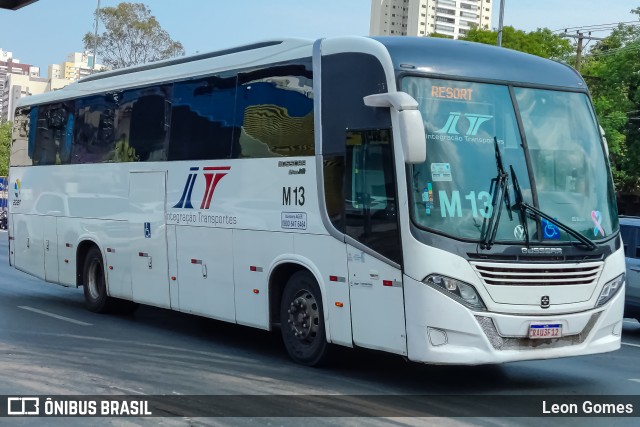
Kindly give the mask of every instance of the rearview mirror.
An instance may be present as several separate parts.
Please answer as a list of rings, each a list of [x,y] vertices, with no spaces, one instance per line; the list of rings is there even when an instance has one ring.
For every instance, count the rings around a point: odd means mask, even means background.
[[[398,114],[398,122],[397,126],[399,131],[405,164],[416,164],[423,163],[426,159],[426,138],[424,124],[421,114],[418,108],[418,102],[411,96],[404,92],[399,91],[370,95],[363,98],[364,104],[371,107],[380,107],[393,108]]]

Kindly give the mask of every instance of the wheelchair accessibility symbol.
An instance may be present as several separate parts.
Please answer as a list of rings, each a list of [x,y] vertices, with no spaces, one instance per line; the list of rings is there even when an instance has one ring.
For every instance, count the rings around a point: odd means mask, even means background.
[[[560,232],[559,228],[547,220],[545,219],[540,220],[542,221],[543,235],[544,239],[552,239],[556,240],[560,239]]]

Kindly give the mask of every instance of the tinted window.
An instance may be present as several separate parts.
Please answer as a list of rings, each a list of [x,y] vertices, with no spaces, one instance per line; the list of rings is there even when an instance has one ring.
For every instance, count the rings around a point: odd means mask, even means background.
[[[341,232],[345,231],[344,217],[345,213],[345,191],[352,191],[345,181],[351,172],[352,160],[345,159],[347,135],[348,129],[367,129],[380,128],[384,129],[392,127],[389,108],[374,108],[366,106],[363,101],[364,96],[387,91],[385,72],[379,60],[372,55],[357,53],[342,53],[322,57],[322,145],[325,204],[329,218],[335,228]]]
[[[30,122],[31,111],[35,112],[34,114],[37,118],[37,110],[35,107],[33,110],[27,109],[21,109],[17,110],[13,124],[11,149],[10,156],[10,162],[11,166],[28,166],[32,165],[32,161],[31,157],[33,149],[34,148],[29,146],[30,132],[31,127]]]
[[[346,152],[347,165],[345,181],[345,222],[347,234],[379,253],[396,262],[401,263],[401,251],[397,218],[396,186],[393,163],[393,154],[390,130],[373,130],[371,131],[351,131],[347,133]]]
[[[34,165],[48,165],[68,163],[73,137],[73,124],[74,122],[72,109],[68,105],[60,104],[55,104],[38,107],[34,148],[31,154]]]
[[[636,231],[637,227],[626,225],[621,225],[621,234],[624,246],[625,257],[632,257],[632,254],[629,253],[629,247],[635,246],[635,239]]]
[[[345,149],[344,145],[346,129],[358,129],[387,128],[391,127],[390,113],[388,108],[374,108],[366,106],[363,101],[363,97],[374,94],[387,92],[387,81],[385,72],[379,60],[374,56],[362,53],[341,53],[322,57],[322,133],[323,137],[322,146],[322,154],[344,154]]]
[[[312,80],[311,64],[310,60],[302,64],[285,64],[239,74],[236,113],[236,131],[235,140],[239,146],[239,153],[234,152],[234,157],[255,158],[281,156],[305,156],[314,155],[314,128]]]
[[[169,113],[167,101],[169,86],[138,89],[127,91],[117,96],[118,106],[116,113],[115,134],[115,151],[113,160],[117,162],[138,161],[162,161],[167,159],[168,129],[168,122],[167,117]]]
[[[235,99],[235,90],[236,78],[209,77],[205,79],[175,83],[173,90],[169,160],[197,160],[231,158],[231,147],[233,131],[233,110]]]
[[[76,101],[76,116],[74,130],[74,142],[72,153],[71,163],[97,163],[115,161],[114,117],[116,105],[114,94],[94,96]]]

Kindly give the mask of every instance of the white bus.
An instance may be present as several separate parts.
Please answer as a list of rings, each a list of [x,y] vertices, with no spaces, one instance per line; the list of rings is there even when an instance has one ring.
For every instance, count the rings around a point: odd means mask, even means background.
[[[96,74],[56,92],[21,99],[16,110],[10,172],[10,264],[50,283],[84,288],[87,309],[97,312],[146,304],[269,330],[280,329],[287,351],[295,361],[311,366],[323,361],[331,345],[375,349],[398,354],[417,362],[444,364],[483,364],[608,352],[620,347],[624,295],[625,269],[612,181],[603,141],[584,80],[566,65],[505,49],[465,42],[428,38],[339,37],[310,41],[289,38]]]

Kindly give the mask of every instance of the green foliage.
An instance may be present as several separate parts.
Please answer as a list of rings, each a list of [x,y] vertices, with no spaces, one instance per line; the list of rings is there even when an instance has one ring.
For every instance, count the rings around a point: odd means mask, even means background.
[[[433,33],[429,34],[429,37],[438,38],[452,39],[453,37],[448,35],[437,33]]]
[[[598,119],[605,132],[609,148],[610,161],[616,187],[621,192],[640,192],[640,25],[620,25],[607,37],[596,44],[590,52],[584,52],[581,71],[590,89]],[[546,29],[539,29],[529,33],[509,27],[504,27],[502,46],[547,58],[566,61],[572,63],[575,56],[575,48],[568,39],[559,36]],[[494,45],[497,43],[497,32],[473,28],[467,35],[465,40]],[[640,18],[640,7],[630,12]]]
[[[104,24],[105,31],[98,35],[98,43],[97,54],[102,57],[104,65],[115,69],[184,55],[184,48],[180,42],[172,40],[167,31],[162,28],[147,6],[141,3],[131,3],[123,2],[114,7],[103,7],[98,12],[100,21]],[[96,40],[94,33],[88,31],[83,38],[85,49],[93,51]]]
[[[0,176],[7,176],[9,167],[9,155],[10,151],[11,139],[12,126],[11,122],[5,122],[0,125]]]
[[[569,40],[552,33],[550,29],[538,29],[528,33],[524,31],[516,29],[510,26],[503,27],[502,42],[503,47],[524,52],[546,58],[561,60],[567,60],[571,55],[574,50]],[[498,31],[485,30],[475,27],[469,31],[464,40],[493,45],[497,45]]]
[[[621,25],[610,35],[598,43],[586,57],[582,71],[592,93],[595,108],[601,124],[605,131],[610,151],[610,159],[615,182],[618,190],[624,192],[638,192],[640,188],[640,120],[640,62],[637,57],[640,46],[640,27],[633,25]],[[640,7],[631,12],[640,17]]]

